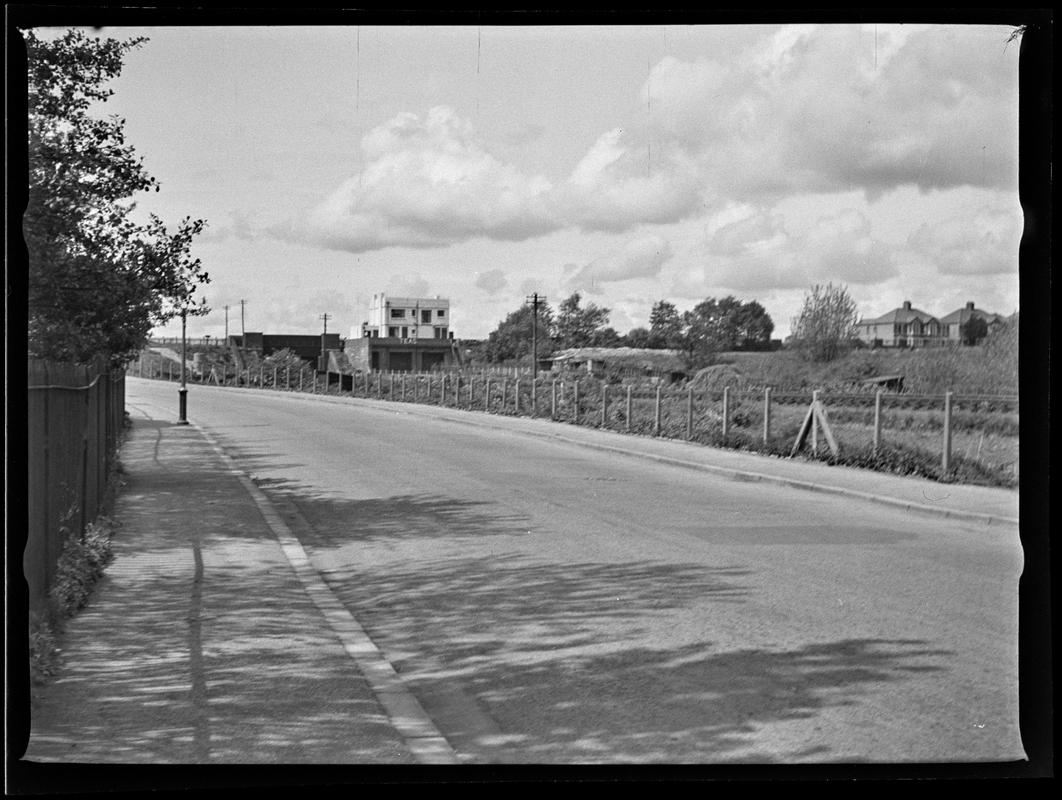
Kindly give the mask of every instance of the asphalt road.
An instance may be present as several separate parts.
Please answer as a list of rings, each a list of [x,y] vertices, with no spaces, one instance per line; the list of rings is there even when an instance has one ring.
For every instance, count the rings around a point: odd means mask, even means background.
[[[455,750],[470,761],[517,763],[657,762],[727,763],[1012,761],[1024,757],[1018,729],[1018,584],[1023,562],[1017,530],[913,515],[881,505],[760,483],[745,483],[654,461],[600,452],[565,442],[416,416],[367,404],[193,386],[189,391],[189,418],[212,434],[269,495],[331,588],[386,655]],[[176,409],[175,385],[130,381],[128,403]]]

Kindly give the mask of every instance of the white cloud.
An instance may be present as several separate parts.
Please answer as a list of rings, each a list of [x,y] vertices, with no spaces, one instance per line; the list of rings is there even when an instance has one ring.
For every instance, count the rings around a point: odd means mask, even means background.
[[[941,221],[922,224],[911,236],[908,243],[914,251],[936,266],[940,273],[947,275],[973,275],[1016,274],[1018,250],[1022,233],[1022,223],[1012,210],[1004,206],[983,207],[972,215],[955,216]]]
[[[504,273],[501,270],[496,269],[476,274],[475,286],[483,290],[489,295],[493,295],[498,293],[508,285],[508,281]]]
[[[669,242],[657,235],[646,235],[627,242],[619,252],[598,258],[578,268],[571,264],[566,266],[566,283],[571,288],[593,293],[600,292],[604,284],[620,281],[642,278],[652,278],[658,276],[664,264],[673,255]]]

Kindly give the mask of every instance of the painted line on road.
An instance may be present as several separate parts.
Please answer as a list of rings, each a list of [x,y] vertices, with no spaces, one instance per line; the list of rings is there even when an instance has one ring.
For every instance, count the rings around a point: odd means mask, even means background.
[[[209,432],[193,422],[192,426],[197,429],[251,496],[311,600],[320,611],[347,653],[357,664],[392,723],[418,762],[426,764],[455,764],[461,762],[456,753],[395,670],[350,611],[339,601],[312,564],[308,554],[265,494],[222,447]]]

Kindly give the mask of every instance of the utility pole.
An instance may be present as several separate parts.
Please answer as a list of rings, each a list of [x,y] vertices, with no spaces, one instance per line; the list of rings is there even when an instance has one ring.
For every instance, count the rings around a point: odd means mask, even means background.
[[[535,293],[527,298],[531,303],[532,307],[532,363],[533,379],[537,379],[538,368],[537,347],[537,328],[538,308],[540,302],[545,302],[546,298]]]
[[[229,329],[228,327],[229,321],[229,317],[228,313],[230,308],[229,304],[224,306],[225,316],[225,341],[227,347],[228,345]]]
[[[241,335],[245,338],[245,306],[247,301],[243,299],[240,300],[241,308]]]
[[[327,323],[330,316],[327,312],[318,317],[323,321],[323,331],[321,339],[321,362],[320,369],[323,371],[327,369],[326,341],[327,331]]]

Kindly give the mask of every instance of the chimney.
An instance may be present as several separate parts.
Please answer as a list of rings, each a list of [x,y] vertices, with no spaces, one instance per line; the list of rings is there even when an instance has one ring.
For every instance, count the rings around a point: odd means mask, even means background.
[[[969,300],[966,304],[966,309],[971,311],[974,310],[974,302],[970,301]]]
[[[912,304],[911,306],[911,301],[908,300],[903,302],[903,306],[902,306],[904,310],[911,310]]]

